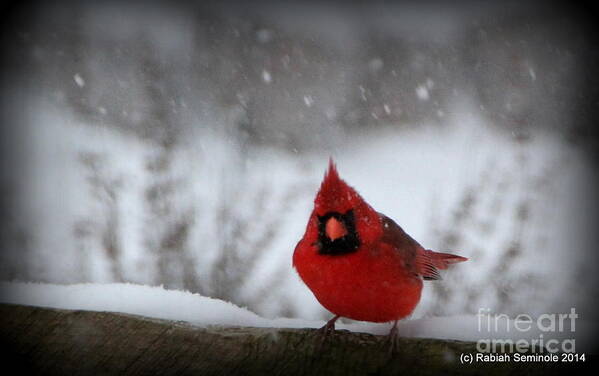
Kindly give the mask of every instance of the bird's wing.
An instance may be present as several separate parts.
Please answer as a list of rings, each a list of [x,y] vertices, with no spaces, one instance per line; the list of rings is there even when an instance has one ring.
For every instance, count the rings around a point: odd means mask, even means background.
[[[431,252],[426,250],[415,240],[409,235],[394,221],[383,214],[379,213],[383,227],[383,232],[382,241],[394,247],[402,256],[407,268],[415,274],[421,276],[426,280],[438,280],[442,278],[437,270],[437,266]]]

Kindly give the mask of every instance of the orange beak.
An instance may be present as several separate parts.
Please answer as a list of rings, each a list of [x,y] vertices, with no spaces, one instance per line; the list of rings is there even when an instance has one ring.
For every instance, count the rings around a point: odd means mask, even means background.
[[[326,224],[325,229],[326,234],[329,239],[334,240],[342,237],[347,234],[347,230],[342,222],[333,217],[328,219]]]

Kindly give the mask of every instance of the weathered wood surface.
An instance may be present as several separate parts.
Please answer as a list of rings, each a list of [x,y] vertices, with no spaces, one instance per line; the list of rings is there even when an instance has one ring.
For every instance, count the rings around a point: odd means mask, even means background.
[[[199,328],[184,323],[153,319],[117,313],[63,310],[4,304],[0,304],[0,333],[4,346],[5,370],[15,367],[14,373],[25,371],[32,374],[81,375],[85,374],[102,375],[122,374],[133,375],[256,375],[260,374],[279,375],[310,375],[329,374],[352,375],[385,374],[396,375],[415,374],[426,375],[449,374],[545,374],[558,370],[553,364],[516,364],[512,363],[460,364],[460,353],[472,353],[476,351],[474,343],[431,339],[401,338],[399,352],[389,355],[386,337],[339,331],[322,346],[314,329],[275,329],[236,327],[219,327]]]

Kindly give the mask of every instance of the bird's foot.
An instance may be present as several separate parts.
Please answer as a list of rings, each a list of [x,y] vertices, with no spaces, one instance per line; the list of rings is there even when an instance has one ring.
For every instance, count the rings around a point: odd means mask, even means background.
[[[397,326],[398,321],[396,320],[393,325],[387,337],[387,340],[389,344],[389,354],[392,355],[398,352],[399,350],[400,335]]]
[[[335,321],[341,317],[337,315],[331,319],[322,327],[317,331],[321,337],[321,346],[325,342],[328,337],[334,333],[335,329]]]

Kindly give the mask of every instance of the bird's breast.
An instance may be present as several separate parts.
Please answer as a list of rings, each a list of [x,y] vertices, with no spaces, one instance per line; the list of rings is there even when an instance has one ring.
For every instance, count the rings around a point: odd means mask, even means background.
[[[339,256],[318,254],[314,249],[307,250],[296,256],[295,265],[300,276],[323,306],[335,314],[357,320],[379,322],[392,321],[409,315],[419,301],[422,287],[422,279],[410,271],[400,253],[383,243],[376,245],[364,245],[356,252]]]

